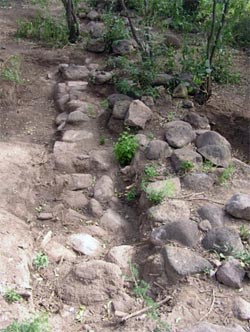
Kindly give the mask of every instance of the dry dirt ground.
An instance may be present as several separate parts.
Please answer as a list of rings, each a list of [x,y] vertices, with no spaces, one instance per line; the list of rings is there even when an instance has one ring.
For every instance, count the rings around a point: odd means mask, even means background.
[[[30,298],[29,290],[33,289],[31,299],[22,304],[6,304],[1,295],[0,306],[0,329],[15,318],[25,318],[28,312],[43,310],[49,312],[52,331],[65,331],[69,332],[86,331],[153,331],[151,319],[144,315],[137,319],[130,319],[126,325],[115,324],[110,317],[109,306],[98,308],[97,314],[94,307],[89,309],[88,316],[84,322],[78,322],[74,317],[79,308],[64,304],[55,291],[63,280],[59,276],[67,271],[67,265],[60,263],[51,263],[48,269],[37,274],[27,261],[21,268],[18,263],[26,255],[31,256],[38,250],[42,239],[50,231],[59,238],[80,230],[80,225],[37,220],[37,215],[41,208],[58,205],[58,193],[54,186],[55,169],[51,152],[57,136],[54,120],[57,114],[52,99],[52,92],[54,84],[54,76],[60,63],[72,63],[83,64],[86,57],[91,57],[93,62],[102,61],[98,57],[86,53],[78,46],[68,46],[62,49],[48,49],[29,41],[15,39],[13,35],[16,29],[16,20],[33,15],[33,9],[19,1],[4,3],[5,8],[0,8],[0,61],[4,62],[11,55],[20,55],[22,60],[21,69],[23,84],[17,85],[10,82],[0,82],[0,189],[1,227],[0,234],[10,234],[1,258],[0,291],[4,281],[8,284],[14,284],[21,289],[25,289],[23,297]],[[248,322],[240,322],[232,315],[232,304],[235,297],[240,295],[250,302],[250,288],[249,281],[244,283],[243,288],[239,290],[232,290],[205,276],[189,277],[184,282],[166,287],[155,282],[152,294],[157,300],[170,294],[171,300],[160,309],[162,317],[175,331],[203,320],[222,325],[239,323],[248,331]],[[250,117],[249,102],[249,83],[250,71],[249,60],[245,54],[238,53],[236,66],[242,74],[242,83],[238,86],[217,87],[215,94],[207,106],[199,109],[207,115],[218,131],[229,139],[233,146],[235,155],[249,162],[250,158],[249,141],[250,137],[249,128]],[[250,178],[239,168],[230,185],[216,187],[212,193],[208,193],[207,198],[224,202],[238,189],[249,194]],[[128,243],[134,243],[138,248],[138,263],[143,266],[149,255],[155,254],[154,249],[144,243],[136,243],[136,236],[130,236]],[[100,102],[108,92],[105,88],[89,92],[92,99]],[[112,147],[112,136],[100,127],[96,127],[98,138],[104,131],[108,146]],[[121,206],[122,211],[135,218],[136,212],[130,207]],[[155,275],[145,268],[144,277],[153,284]],[[156,124],[148,130],[160,136],[161,127]],[[15,261],[11,260],[13,247],[19,244]],[[193,200],[190,204],[191,210],[195,210],[201,202]],[[31,281],[22,278],[18,279],[18,275],[24,275],[31,271]],[[137,303],[132,311],[141,306]],[[238,228],[240,224],[234,223],[234,227]]]

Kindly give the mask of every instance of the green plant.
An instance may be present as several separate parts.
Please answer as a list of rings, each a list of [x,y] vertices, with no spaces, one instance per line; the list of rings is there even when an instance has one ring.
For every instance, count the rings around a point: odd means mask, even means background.
[[[130,202],[134,200],[135,200],[136,196],[137,196],[137,192],[135,187],[133,187],[127,192],[126,192],[125,196],[127,201]]]
[[[21,295],[20,295],[13,289],[7,289],[4,295],[4,297],[6,301],[6,302],[11,303],[20,301],[22,299]]]
[[[142,182],[142,188],[146,193],[146,195],[150,202],[151,202],[154,204],[159,204],[167,197],[171,197],[174,195],[176,188],[174,183],[169,179],[170,180],[166,180],[162,188],[158,189],[153,188],[149,186],[147,186],[147,182],[145,181]]]
[[[202,167],[202,171],[206,173],[212,172],[212,171],[214,167],[214,166],[212,162],[208,160],[205,160],[203,163]]]
[[[148,200],[152,203],[156,205],[160,204],[163,200],[164,200],[165,196],[164,190],[159,190],[161,191],[155,190],[151,189],[153,190],[147,190],[147,192],[146,192]]]
[[[158,175],[158,171],[157,170],[156,165],[152,164],[148,165],[147,164],[144,168],[144,172],[145,176],[144,177],[146,181],[148,181]]]
[[[235,44],[241,47],[246,47],[244,48],[250,47],[250,21],[249,16],[244,16],[239,18],[238,22],[236,22],[234,23],[232,31],[234,44]]]
[[[105,110],[109,108],[109,103],[107,99],[105,99],[100,102],[100,106]]]
[[[21,322],[15,321],[12,323],[7,327],[3,329],[1,329],[1,332],[50,332],[51,330],[48,323],[48,319],[46,315],[41,315],[32,319]]]
[[[18,84],[22,83],[20,67],[21,65],[21,58],[17,55],[11,55],[0,67],[0,78],[4,80],[11,81],[17,84]]]
[[[221,184],[221,185],[226,183],[227,181],[231,180],[231,179],[234,174],[236,170],[234,166],[232,165],[228,165],[230,166],[226,167],[220,175],[218,179],[219,184]]]
[[[114,153],[115,157],[119,162],[121,166],[125,166],[129,164],[133,158],[139,146],[139,145],[136,139],[135,135],[130,134],[128,130],[125,130],[119,137],[117,142],[115,143],[114,148]]]
[[[105,138],[102,134],[99,139],[99,144],[101,145],[105,145]]]
[[[245,268],[249,268],[250,266],[250,250],[248,250],[250,249],[239,252],[235,252],[233,253],[233,257],[240,260],[242,264]]]
[[[42,252],[38,252],[35,256],[32,262],[34,267],[38,270],[42,269],[48,266],[49,262],[47,255],[46,255]]]
[[[16,34],[16,37],[22,38],[26,38],[44,42],[46,45],[56,47],[62,47],[68,43],[68,29],[65,24],[64,20],[57,20],[48,15],[44,17],[39,13],[33,20],[29,21],[18,21],[18,26]]]
[[[181,162],[180,168],[181,172],[185,173],[189,172],[194,168],[194,164],[193,162],[188,160],[185,160]]]
[[[243,241],[249,241],[250,239],[250,229],[244,225],[241,225],[240,228],[240,236]]]

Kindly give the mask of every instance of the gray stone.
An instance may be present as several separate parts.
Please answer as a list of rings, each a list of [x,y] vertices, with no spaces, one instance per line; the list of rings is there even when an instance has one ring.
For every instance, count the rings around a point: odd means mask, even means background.
[[[86,27],[92,38],[102,38],[104,36],[105,32],[105,27],[104,23],[100,22],[89,22]]]
[[[166,127],[165,137],[168,143],[172,146],[176,148],[181,148],[190,143],[195,139],[195,133],[192,129],[191,125],[183,121],[172,121],[167,124]]]
[[[150,218],[153,222],[160,223],[168,223],[176,221],[185,219],[189,219],[190,215],[190,210],[187,203],[185,201],[172,199],[170,200],[166,200],[162,203],[158,205],[154,206],[151,207],[148,211],[148,218]]]
[[[58,171],[72,173],[75,171],[74,163],[73,162],[75,157],[77,153],[77,147],[75,143],[69,143],[58,141],[56,141],[54,145],[54,150],[53,150],[55,161],[55,165]]]
[[[196,129],[210,129],[209,121],[208,121],[207,117],[197,114],[193,112],[188,112],[184,118],[184,122],[185,121],[189,123]]]
[[[108,209],[101,218],[100,220],[100,224],[104,229],[108,229],[109,231],[117,233],[127,231],[127,230],[129,226],[127,221],[120,215],[111,209]]]
[[[88,189],[93,185],[93,178],[91,174],[72,174],[71,177],[71,182],[70,186],[71,190],[75,190]]]
[[[113,182],[111,178],[109,176],[105,175],[98,180],[97,181],[94,188],[94,195],[95,199],[103,203],[108,203],[114,195],[114,191]]]
[[[108,95],[107,101],[108,99],[109,105],[110,107],[114,107],[115,103],[118,101],[127,100],[131,102],[134,100],[130,97],[126,95],[120,94],[113,94],[109,96]]]
[[[62,64],[64,65],[60,65],[58,70],[64,80],[71,81],[85,80],[88,79],[89,75],[89,71],[87,67],[85,66],[76,65],[72,64],[68,65],[66,64]]]
[[[75,143],[73,142],[83,141],[88,142],[92,140],[94,136],[92,132],[85,130],[68,130],[64,132],[62,139],[64,142]]]
[[[145,95],[147,96],[143,96],[142,95],[141,100],[145,105],[149,107],[149,108],[154,107],[155,104],[154,101],[153,97],[149,96]]]
[[[147,122],[151,119],[152,115],[152,111],[143,103],[139,100],[134,100],[130,105],[125,120],[125,125],[128,125],[132,127],[137,127],[143,129],[145,128]]]
[[[51,241],[43,248],[45,252],[48,256],[49,257],[49,261],[58,263],[62,261],[63,260],[71,262],[74,262],[76,259],[76,254],[70,250],[65,247],[61,244],[55,241]]]
[[[72,100],[67,103],[67,111],[70,112],[68,113],[73,112],[77,110],[80,111],[84,113],[87,113],[88,109],[90,106],[90,104],[84,101],[80,100]]]
[[[231,159],[231,154],[230,150],[227,146],[215,145],[208,145],[198,149],[198,152],[206,159],[212,162],[213,164],[217,166],[228,167]]]
[[[237,260],[233,258],[232,258],[227,261],[223,262],[221,266],[218,269],[216,273],[216,277],[218,281],[227,286],[234,288],[238,288],[238,289],[242,287],[242,282],[244,278],[245,274],[244,268],[241,265],[240,261]]]
[[[224,220],[225,214],[223,209],[215,205],[211,204],[206,204],[199,208],[198,211],[197,211],[201,219],[205,220],[209,220],[210,223],[213,228],[220,227],[222,227],[224,223]]]
[[[172,47],[176,49],[180,49],[182,46],[181,41],[178,36],[173,33],[168,31],[168,32],[165,33],[165,36],[164,41],[166,45]]]
[[[55,122],[57,126],[58,124],[58,126],[67,121],[68,117],[68,114],[66,112],[62,112],[64,113],[61,113],[57,116]]]
[[[96,256],[100,254],[102,250],[102,246],[101,242],[97,240],[90,235],[86,233],[80,233],[76,234],[73,234],[68,237],[68,242],[71,247],[76,251],[80,253],[91,257]]]
[[[87,14],[87,18],[90,20],[94,20],[92,21],[96,20],[100,18],[100,14],[95,10],[94,9],[92,10]]]
[[[108,260],[113,263],[117,264],[121,269],[124,274],[129,275],[131,274],[130,265],[132,261],[135,251],[134,247],[129,245],[120,245],[122,246],[118,246],[112,247],[109,251],[108,256]]]
[[[64,112],[66,111],[66,106],[69,101],[70,101],[70,97],[68,93],[67,93],[63,95],[57,95],[55,98],[55,104],[56,106],[59,111]]]
[[[112,52],[116,55],[127,55],[131,53],[134,49],[132,42],[129,40],[117,40],[112,43]]]
[[[188,90],[186,84],[182,83],[178,85],[173,91],[173,97],[176,98],[187,98],[188,96]]]
[[[233,312],[235,317],[241,320],[250,320],[250,303],[243,299],[244,298],[238,297],[234,300],[233,307]]]
[[[182,107],[187,109],[191,109],[194,108],[194,104],[191,100],[187,99],[186,99],[182,101]],[[188,122],[190,122],[186,120],[186,119],[184,120]]]
[[[139,149],[142,151],[144,151],[148,145],[150,140],[149,139],[146,135],[142,134],[139,134],[135,135],[135,137],[139,145]]]
[[[201,148],[208,145],[214,145],[219,146],[217,145],[223,146],[227,146],[230,150],[231,148],[231,146],[229,142],[222,136],[218,133],[214,131],[206,131],[206,132],[198,136],[196,142],[196,146],[199,148]]]
[[[168,223],[167,225],[161,226],[155,229],[151,232],[150,239],[151,243],[158,246],[160,245],[162,246],[166,244],[170,241],[176,241],[185,246],[190,247],[194,247],[198,244],[200,237],[198,228],[196,224],[189,220],[185,220],[183,219],[178,221]]]
[[[208,191],[212,189],[214,184],[214,179],[210,176],[204,173],[191,173],[186,175],[185,175],[182,180],[182,185],[183,183],[184,187],[190,190],[196,191],[197,192]]]
[[[245,330],[240,326],[236,324],[233,326],[228,327],[222,326],[217,325],[206,322],[201,322],[203,323],[199,323],[199,324],[192,327],[182,329],[180,332],[245,332]]]
[[[86,122],[90,120],[88,116],[82,112],[78,110],[71,112],[68,116],[67,122],[71,124],[77,124],[82,122]]]
[[[202,244],[205,249],[210,250],[214,250],[220,253],[222,253],[226,255],[229,255],[234,252],[239,252],[243,251],[244,248],[239,235],[237,232],[232,229],[231,229],[224,227],[216,227],[207,232],[207,233],[202,241]]]
[[[174,78],[172,75],[166,74],[162,73],[164,74],[158,74],[153,81],[152,85],[153,84],[155,86],[168,86],[170,83]]]
[[[40,220],[48,220],[53,219],[53,214],[48,212],[43,212],[39,213],[39,214],[37,218]]]
[[[89,203],[89,208],[90,212],[94,217],[99,218],[103,215],[103,209],[101,205],[97,200],[93,199],[91,199]]]
[[[87,218],[82,214],[74,210],[69,208],[63,216],[63,221],[66,225],[69,224],[74,224],[78,226]]]
[[[130,105],[131,101],[127,100],[119,100],[115,102],[113,109],[112,115],[115,119],[124,120],[125,118]]]
[[[227,213],[236,218],[243,219],[250,221],[250,195],[238,193],[236,193],[229,199],[225,206],[225,209]]]
[[[63,192],[62,197],[63,201],[70,207],[74,209],[80,209],[84,207],[88,204],[88,200],[85,195],[81,192],[77,191],[68,191],[64,193]]]
[[[113,160],[113,156],[111,151],[102,149],[103,150],[97,150],[91,151],[90,156],[90,161],[91,169],[93,169],[97,171],[110,171],[111,169],[112,164]]]
[[[78,263],[60,285],[57,290],[60,297],[67,303],[72,303],[88,305],[99,303],[105,303],[114,297],[123,287],[122,271],[117,265],[100,260],[90,260],[92,261]]]
[[[110,82],[112,80],[113,74],[112,72],[98,71],[99,70],[91,72],[91,79],[94,84],[104,84]]]
[[[207,232],[207,231],[212,229],[212,228],[211,224],[209,220],[203,219],[205,220],[203,220],[200,222],[199,222],[198,226],[201,231]]]
[[[159,140],[152,140],[148,145],[145,151],[146,158],[150,160],[156,160],[161,159],[159,158],[165,159],[171,156],[172,152],[171,148],[169,146],[166,142]]]
[[[176,172],[181,171],[185,171],[185,162],[191,162],[193,166],[193,168],[197,168],[201,166],[202,164],[202,159],[201,155],[196,152],[190,148],[189,147],[185,147],[183,148],[174,150],[174,151],[171,156],[171,161],[173,168]],[[184,170],[183,168],[184,166]]]
[[[96,38],[92,39],[90,39],[87,43],[86,47],[87,51],[95,53],[103,53],[105,51],[106,47],[106,42],[101,38],[94,39]]]
[[[169,279],[174,282],[183,277],[203,272],[208,269],[212,269],[212,265],[205,259],[198,254],[194,252],[189,249],[185,248],[174,247],[169,245],[162,248],[162,254],[164,261],[164,265],[166,274]]]

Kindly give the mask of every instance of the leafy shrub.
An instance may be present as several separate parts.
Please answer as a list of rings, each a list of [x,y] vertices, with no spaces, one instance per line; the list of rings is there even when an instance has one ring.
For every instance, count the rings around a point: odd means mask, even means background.
[[[242,17],[233,27],[232,31],[234,42],[237,45],[241,47],[246,47],[244,48],[250,47],[250,20],[249,16],[245,17]]]
[[[0,68],[0,78],[4,80],[11,81],[15,83],[19,84],[22,82],[21,75],[20,71],[21,61],[20,57],[16,55],[11,55],[2,65]]]
[[[38,14],[37,17],[30,21],[18,21],[18,28],[16,34],[17,37],[31,39],[44,42],[49,46],[62,47],[68,43],[68,30],[63,20],[57,20],[49,16],[44,17],[40,14]]]
[[[47,317],[42,315],[42,316],[35,317],[34,319],[21,322],[15,321],[12,324],[5,328],[0,331],[3,332],[50,332],[51,330],[48,324],[48,320]]]
[[[13,289],[7,289],[4,295],[4,297],[6,301],[6,302],[11,303],[20,301],[22,299],[21,295],[20,295]]]
[[[115,15],[112,13],[107,13],[102,16],[105,26],[105,32],[104,36],[109,52],[111,49],[111,45],[112,47],[113,42],[120,40],[126,39],[130,36],[127,30],[123,19],[119,16]]]
[[[124,131],[119,137],[117,142],[114,147],[114,153],[116,158],[119,162],[121,166],[125,166],[129,164],[133,158],[139,146],[139,145],[134,135],[130,134],[128,131]]]

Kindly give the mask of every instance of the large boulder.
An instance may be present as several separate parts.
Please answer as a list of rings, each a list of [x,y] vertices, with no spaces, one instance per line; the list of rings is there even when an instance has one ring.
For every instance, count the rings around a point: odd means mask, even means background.
[[[85,80],[88,79],[89,75],[89,71],[87,67],[85,66],[76,65],[72,64],[68,65],[69,64],[61,64],[59,67],[58,71],[64,80],[71,81]]]
[[[250,221],[250,195],[238,193],[236,193],[230,198],[226,204],[225,209],[227,213],[236,218],[243,219]]]
[[[205,205],[204,205],[197,210],[199,211],[197,211],[199,215],[202,220],[208,220],[213,228],[220,227],[222,227],[224,223],[225,213],[223,209],[215,205],[209,203]]]
[[[146,123],[150,120],[152,116],[152,112],[149,107],[147,107],[144,103],[139,100],[134,100],[130,105],[125,120],[124,124],[132,127],[136,127],[141,129],[145,129]]]
[[[68,237],[68,242],[71,247],[76,251],[80,253],[91,257],[96,256],[100,254],[102,250],[102,246],[101,242],[97,240],[93,237],[90,235],[86,233],[75,233],[77,234],[73,234]]]
[[[209,121],[208,121],[207,117],[198,114],[193,112],[189,112],[185,115],[184,120],[189,123],[194,127],[192,128],[199,129],[210,129]]]
[[[239,261],[233,258],[227,261],[223,262],[221,266],[218,269],[216,273],[216,277],[218,281],[227,286],[240,289],[242,287],[242,283],[245,275],[245,273],[244,269]]]
[[[188,147],[184,147],[180,149],[176,149],[171,156],[171,162],[175,171],[177,172],[182,170],[185,171],[185,164],[186,162],[190,162],[193,168],[197,168],[202,165],[202,159],[201,155],[196,152],[190,148]]]
[[[145,155],[147,159],[152,160],[157,160],[161,158],[165,159],[166,158],[170,157],[172,153],[172,150],[167,143],[161,140],[152,140],[147,146],[145,151]]]
[[[194,140],[196,136],[190,124],[186,122],[182,121],[171,121],[173,122],[169,122],[166,126],[165,137],[170,146],[174,147],[175,148],[181,148],[190,143]]]
[[[114,194],[114,188],[112,179],[109,176],[105,175],[104,174],[96,183],[94,189],[94,198],[102,203],[106,203],[110,201]]]
[[[191,173],[185,175],[182,180],[182,185],[183,183],[184,187],[190,190],[196,191],[197,192],[208,191],[212,189],[214,184],[214,179],[210,176],[204,173]]]

